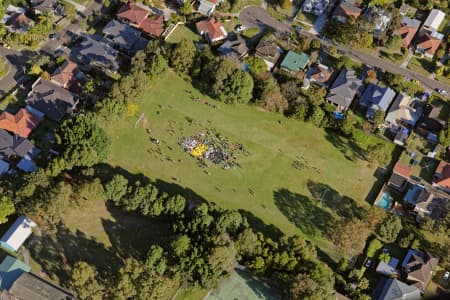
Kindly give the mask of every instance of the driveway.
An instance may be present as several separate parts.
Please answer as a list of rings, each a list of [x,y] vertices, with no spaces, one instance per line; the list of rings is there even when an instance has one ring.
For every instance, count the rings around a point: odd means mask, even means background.
[[[240,14],[239,18],[244,25],[249,28],[257,28],[261,29],[268,28],[275,32],[282,33],[290,31],[290,26],[279,21],[275,19],[271,16],[261,7],[254,6],[250,6],[243,9]]]
[[[320,33],[326,24],[329,18],[327,13],[324,13],[318,17],[309,31],[312,34],[316,35]]]
[[[31,56],[31,52],[20,51],[16,51],[11,49],[7,49],[0,46],[0,55],[8,60],[10,64],[10,68],[9,72],[5,76],[0,79],[0,99],[4,97],[6,93],[12,89],[15,86],[23,82],[26,77],[23,73],[23,67],[26,62]]]

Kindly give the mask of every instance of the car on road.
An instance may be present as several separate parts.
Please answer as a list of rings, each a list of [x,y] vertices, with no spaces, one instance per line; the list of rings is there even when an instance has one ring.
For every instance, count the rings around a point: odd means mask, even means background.
[[[371,268],[372,264],[372,260],[370,259],[368,259],[365,264],[365,266],[367,269]]]
[[[450,272],[448,271],[446,271],[443,277],[443,278],[445,281],[449,280],[450,276]]]
[[[448,94],[449,93],[445,90],[441,89],[436,89],[436,93],[437,92],[442,95],[447,96]]]

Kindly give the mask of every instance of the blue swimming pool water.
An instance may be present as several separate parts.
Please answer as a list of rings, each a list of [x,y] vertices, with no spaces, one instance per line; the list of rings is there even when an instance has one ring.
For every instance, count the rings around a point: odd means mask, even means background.
[[[388,192],[384,192],[381,196],[377,202],[377,206],[382,208],[386,210],[389,210],[391,206],[390,199],[390,194]]]

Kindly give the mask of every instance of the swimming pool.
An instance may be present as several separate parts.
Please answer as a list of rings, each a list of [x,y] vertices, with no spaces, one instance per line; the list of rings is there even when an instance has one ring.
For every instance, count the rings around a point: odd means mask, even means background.
[[[389,210],[391,206],[390,195],[390,193],[388,192],[383,192],[381,196],[378,200],[376,204],[377,206],[382,208],[386,210]]]

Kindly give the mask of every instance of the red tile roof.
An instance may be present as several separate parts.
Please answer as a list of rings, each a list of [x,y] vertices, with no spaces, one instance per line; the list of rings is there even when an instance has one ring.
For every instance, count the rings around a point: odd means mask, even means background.
[[[41,120],[37,117],[28,112],[26,109],[22,108],[14,115],[7,112],[3,112],[0,116],[0,128],[4,129],[17,135],[22,137],[27,138],[34,128],[37,127]]]
[[[344,2],[345,3],[341,3],[336,9],[334,13],[335,16],[340,16],[338,17],[346,18],[352,16],[355,18],[357,18],[359,17],[361,13],[361,9],[358,9],[360,8],[354,6],[351,4]]]
[[[403,165],[398,162],[397,162],[394,167],[393,172],[394,173],[402,176],[406,178],[410,178],[408,177],[412,174],[412,170],[410,167]]]
[[[151,19],[147,18],[140,23],[139,29],[140,29],[144,32],[154,37],[159,37],[164,32],[163,21],[163,16],[159,16],[155,19]]]
[[[82,87],[85,82],[83,82],[76,77],[80,72],[78,68],[77,64],[70,61],[66,61],[62,66],[58,67],[55,71],[51,76],[51,80],[55,82],[61,86],[75,93],[82,93]]]
[[[442,42],[442,40],[435,38],[428,33],[425,33],[423,39],[415,46],[418,48],[422,49],[429,54],[433,56],[434,56],[437,50],[440,46]]]
[[[437,184],[442,186],[443,187],[450,188],[450,164],[444,161],[440,161],[440,162],[435,172],[435,173],[440,174],[440,177],[438,182],[437,183]]]
[[[203,20],[196,23],[197,31],[200,33],[206,33],[211,41],[225,36],[221,28],[222,24],[214,19],[206,19],[208,20]]]
[[[402,40],[402,47],[407,48],[408,48],[411,43],[411,42],[418,30],[419,29],[415,27],[411,27],[409,26],[405,25],[397,29],[393,32],[396,36],[397,35],[401,36]]]
[[[130,1],[129,1],[123,5],[119,10],[117,14],[117,17],[124,19],[138,26],[148,17],[149,13],[149,11],[141,7]]]

